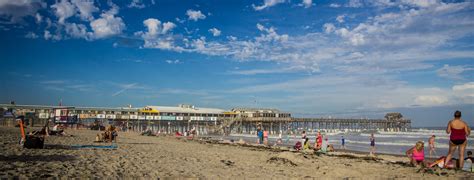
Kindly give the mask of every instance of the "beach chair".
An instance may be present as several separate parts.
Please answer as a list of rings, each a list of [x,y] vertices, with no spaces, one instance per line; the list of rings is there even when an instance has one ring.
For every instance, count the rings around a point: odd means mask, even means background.
[[[44,136],[32,135],[26,135],[24,128],[24,122],[23,124],[24,119],[23,115],[18,117],[19,121],[19,125],[21,134],[20,146],[21,144],[24,148],[35,149],[40,149],[44,148]]]

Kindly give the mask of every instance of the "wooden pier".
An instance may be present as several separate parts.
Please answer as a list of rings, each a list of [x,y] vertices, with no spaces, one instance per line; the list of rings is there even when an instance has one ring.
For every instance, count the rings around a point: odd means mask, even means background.
[[[345,131],[353,131],[357,132],[370,131],[411,131],[411,120],[405,118],[399,113],[387,113],[384,119],[355,119],[333,118],[299,118],[291,117],[290,113],[281,112],[275,109],[251,108],[235,108],[229,111],[202,108],[201,110],[190,106],[170,107],[156,107],[150,106],[142,108],[133,108],[127,107],[123,108],[79,107],[49,106],[23,105],[0,104],[0,125],[9,126],[16,125],[15,119],[3,117],[6,110],[14,110],[17,115],[24,115],[29,125],[43,125],[47,121],[67,121],[72,120],[73,127],[89,127],[93,124],[110,125],[114,125],[124,130],[142,131],[147,130],[164,133],[185,132],[195,128],[199,134],[229,134],[233,133],[250,134],[255,134],[259,128],[267,131],[271,134],[301,133],[303,131],[310,133],[318,131],[328,132]]]

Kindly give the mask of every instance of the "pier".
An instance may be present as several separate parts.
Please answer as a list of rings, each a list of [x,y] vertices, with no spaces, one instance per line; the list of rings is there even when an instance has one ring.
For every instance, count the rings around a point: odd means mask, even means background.
[[[8,113],[14,112],[16,116],[23,115],[27,123],[32,126],[39,126],[43,125],[48,121],[55,123],[64,124],[69,127],[76,128],[89,128],[92,126],[102,126],[113,125],[118,127],[122,130],[140,131],[150,130],[154,132],[166,133],[185,132],[194,129],[200,134],[229,134],[233,133],[246,134],[255,134],[258,129],[268,130],[270,134],[289,133],[300,133],[304,131],[311,133],[318,131],[329,132],[343,131],[346,132],[351,131],[355,132],[372,131],[411,131],[411,119],[406,119],[399,113],[389,113],[382,119],[355,119],[333,118],[305,118],[291,117],[291,113],[286,112],[282,112],[276,109],[258,108],[236,108],[226,111],[226,110],[210,108],[200,108],[190,105],[181,104],[175,107],[157,106],[147,106],[139,108],[125,107],[110,108],[108,107],[84,107],[62,106],[21,105],[9,104],[0,104],[0,125],[7,126],[12,126],[16,125],[16,120]]]

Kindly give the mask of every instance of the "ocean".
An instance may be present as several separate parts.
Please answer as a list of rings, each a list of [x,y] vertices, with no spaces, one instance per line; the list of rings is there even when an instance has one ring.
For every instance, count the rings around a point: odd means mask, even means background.
[[[382,131],[374,133],[375,138],[376,150],[377,153],[404,155],[407,150],[415,145],[416,142],[421,140],[425,142],[425,154],[428,158],[429,154],[428,140],[432,135],[436,135],[435,144],[437,154],[433,157],[445,156],[448,152],[449,142],[449,136],[443,128],[415,128],[408,132],[384,132]],[[333,144],[336,149],[341,148],[341,137],[344,136],[346,143],[346,149],[351,150],[365,152],[369,152],[370,144],[369,138],[371,133],[343,132],[329,132],[327,133],[322,133],[324,138],[328,137],[329,144]],[[256,143],[257,139],[256,135],[231,134],[229,137],[225,137],[225,139],[230,139],[237,140],[241,138],[250,143]],[[283,133],[282,137],[284,145],[291,146],[301,139],[301,134],[289,136],[289,143],[287,140],[287,135]],[[469,150],[474,151],[474,137],[472,133],[469,139],[468,137],[468,145],[466,149],[466,153]],[[316,138],[314,133],[307,133],[307,136],[313,146]],[[274,144],[279,136],[270,136],[269,139],[270,144]],[[455,157],[457,157],[459,153],[455,153]]]

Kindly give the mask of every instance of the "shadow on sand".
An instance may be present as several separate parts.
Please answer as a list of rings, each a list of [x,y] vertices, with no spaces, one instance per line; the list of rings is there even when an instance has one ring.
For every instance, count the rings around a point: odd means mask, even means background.
[[[11,162],[19,162],[38,161],[44,162],[61,161],[70,161],[75,160],[75,157],[70,155],[11,155],[7,156],[3,155],[0,155],[0,161]]]

